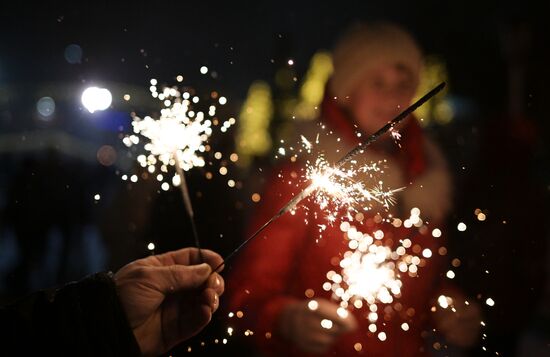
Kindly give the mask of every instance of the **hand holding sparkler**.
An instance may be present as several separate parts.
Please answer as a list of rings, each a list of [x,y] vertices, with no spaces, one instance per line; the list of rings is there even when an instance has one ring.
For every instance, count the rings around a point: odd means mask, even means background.
[[[115,282],[119,298],[126,313],[127,319],[144,356],[157,356],[167,351],[178,343],[195,335],[206,326],[219,306],[219,297],[224,292],[224,279],[216,273],[211,274],[213,268],[223,260],[215,251],[203,250],[201,259],[198,249],[186,248],[180,250],[152,256],[132,262],[121,269],[115,275]],[[203,257],[204,263],[199,263]]]

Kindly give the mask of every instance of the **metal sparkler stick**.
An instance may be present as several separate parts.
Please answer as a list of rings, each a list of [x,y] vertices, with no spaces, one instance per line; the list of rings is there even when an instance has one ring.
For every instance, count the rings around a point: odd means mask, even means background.
[[[412,113],[430,99],[438,93],[445,87],[446,83],[442,82],[431,90],[381,128],[359,144],[336,162],[334,168],[337,169],[341,167],[355,156],[365,151],[367,147],[376,141],[381,136],[389,131],[394,127],[405,119]],[[294,209],[299,203],[317,189],[314,184],[309,184],[304,190],[294,197],[286,204],[272,217],[254,233],[224,258],[224,261],[217,266],[212,272],[216,272],[241,249],[256,237],[273,222],[286,213]],[[333,175],[331,173],[329,177]]]
[[[381,136],[393,128],[426,102],[438,93],[446,86],[446,82],[442,82],[398,115],[375,133],[369,136],[367,139],[360,143],[343,157],[335,164],[335,168],[339,168],[359,153],[363,153],[365,149],[377,140]]]
[[[180,189],[182,196],[185,208],[190,220],[194,239],[195,245],[198,249],[201,263],[204,261],[201,249],[200,242],[195,220],[194,212],[191,201],[187,183],[185,177],[185,175],[179,163],[179,160],[176,154],[174,154],[176,172],[180,178]]]

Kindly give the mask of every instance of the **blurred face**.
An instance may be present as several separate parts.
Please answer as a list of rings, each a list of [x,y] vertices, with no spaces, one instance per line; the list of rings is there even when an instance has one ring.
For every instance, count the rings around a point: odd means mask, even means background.
[[[352,93],[348,107],[360,128],[368,134],[372,133],[379,129],[408,106],[411,102],[416,90],[416,80],[414,75],[411,70],[403,66],[395,64],[381,64],[370,70]]]

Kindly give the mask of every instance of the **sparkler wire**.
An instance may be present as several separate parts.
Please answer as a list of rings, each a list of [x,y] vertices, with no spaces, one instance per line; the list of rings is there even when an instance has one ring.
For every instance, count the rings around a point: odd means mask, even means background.
[[[343,157],[335,164],[335,168],[339,168],[359,153],[363,153],[367,146],[368,146],[375,142],[379,137],[387,132],[406,118],[413,112],[438,93],[446,86],[446,82],[442,82],[418,100],[373,134],[368,137],[367,139],[360,143]]]
[[[185,174],[182,169],[179,163],[179,159],[175,155],[175,165],[176,171],[180,179],[180,189],[182,196],[185,208],[190,220],[195,246],[198,248],[200,260],[201,263],[204,262],[198,232],[196,225],[194,212],[191,201]]]

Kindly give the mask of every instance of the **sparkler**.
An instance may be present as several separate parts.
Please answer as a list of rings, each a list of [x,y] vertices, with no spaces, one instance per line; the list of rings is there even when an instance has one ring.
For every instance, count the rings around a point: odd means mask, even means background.
[[[176,171],[181,180],[180,189],[184,203],[185,208],[188,215],[190,219],[195,245],[198,249],[201,262],[203,261],[198,232],[195,221],[195,217],[194,212],[192,205],[184,172],[179,163],[179,160],[175,160],[175,165]]]
[[[334,207],[337,211],[344,207],[348,207],[348,210],[353,210],[353,207],[358,204],[362,206],[364,210],[369,210],[371,207],[370,203],[373,201],[383,205],[387,209],[394,201],[393,194],[402,190],[402,188],[387,190],[383,187],[383,182],[377,180],[378,173],[382,172],[381,165],[384,161],[370,163],[356,168],[354,161],[349,169],[345,170],[332,168],[326,160],[323,155],[320,155],[312,166],[308,161],[305,178],[312,182],[308,188],[316,193],[314,200],[322,210],[330,205]],[[365,176],[378,182],[372,187],[368,188],[365,181]],[[306,197],[312,194],[308,191]]]
[[[139,155],[137,159],[142,167],[147,167],[149,174],[155,174],[157,162],[161,164],[160,171],[168,174],[168,166],[175,166],[176,175],[172,179],[172,185],[180,187],[185,209],[190,219],[195,244],[200,251],[200,242],[195,220],[195,216],[184,172],[194,167],[201,167],[205,165],[205,161],[202,155],[207,149],[206,143],[212,134],[212,125],[217,123],[215,105],[210,105],[208,115],[212,120],[206,117],[205,113],[193,110],[193,105],[199,102],[199,96],[193,96],[188,92],[181,92],[178,87],[164,87],[161,93],[157,91],[157,81],[152,78],[150,90],[153,97],[161,101],[163,105],[158,119],[154,119],[149,116],[142,118],[134,114],[132,123],[134,134],[124,137],[123,142],[128,146],[137,145],[140,141],[139,135],[149,141],[142,147],[150,154],[146,155]],[[234,118],[223,123],[221,131],[225,132],[234,122]],[[165,181],[161,186],[163,190],[168,190],[169,184]],[[164,180],[163,174],[158,174],[156,178],[160,181]]]
[[[411,239],[413,234],[399,241],[399,246],[394,250],[387,246],[376,243],[384,238],[383,230],[377,230],[370,234],[362,232],[345,220],[340,226],[340,230],[344,232],[349,240],[348,244],[349,250],[345,252],[340,262],[341,272],[329,271],[327,275],[327,281],[323,285],[324,290],[333,292],[333,296],[340,300],[340,308],[345,309],[352,306],[358,309],[362,308],[364,302],[368,304],[369,312],[367,316],[370,323],[369,330],[374,333],[377,329],[378,313],[377,303],[390,304],[401,295],[402,282],[401,275],[407,273],[411,276],[416,276],[418,269],[424,264],[421,260],[430,258],[432,254],[431,249],[424,249],[420,256],[408,252],[412,244]],[[412,208],[410,217],[405,220],[405,227],[421,227],[423,223],[419,208]],[[393,219],[392,225],[397,227],[402,224],[401,220]]]
[[[349,162],[355,156],[364,152],[368,146],[377,141],[379,137],[391,130],[398,124],[408,117],[414,111],[438,93],[445,87],[445,83],[442,82],[406,109],[385,125],[356,146],[339,160],[335,164],[332,168],[327,167],[322,173],[311,177],[313,182],[297,195],[295,196],[255,232],[230,253],[225,257],[224,261],[217,266],[212,272],[218,271],[230,259],[239,251],[251,241],[256,238],[259,234],[276,220],[286,213],[295,209],[300,202],[310,195],[327,182],[331,185],[331,179],[335,173],[341,172],[339,169],[345,164]]]

